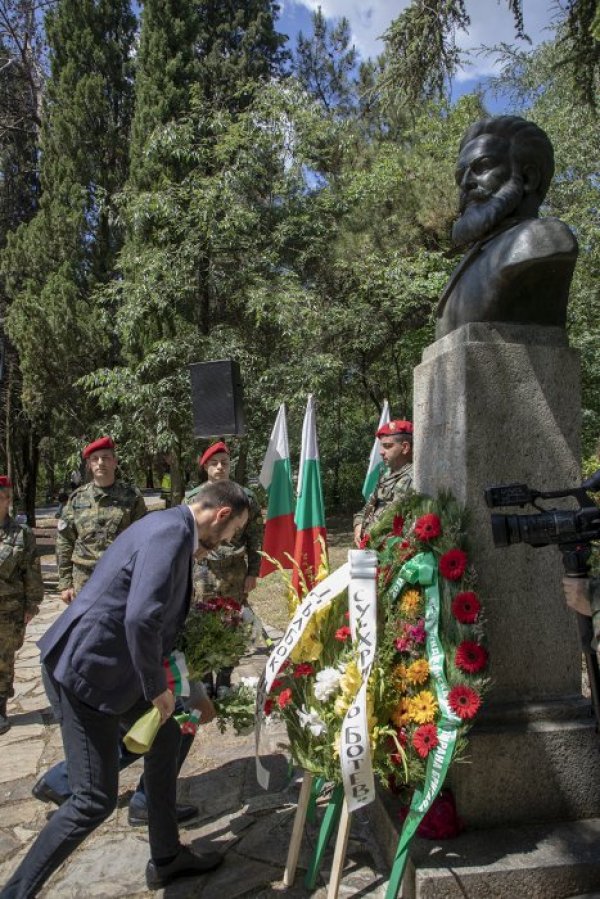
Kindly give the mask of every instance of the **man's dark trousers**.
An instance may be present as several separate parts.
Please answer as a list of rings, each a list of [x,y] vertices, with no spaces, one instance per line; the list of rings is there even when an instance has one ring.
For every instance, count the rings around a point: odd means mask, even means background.
[[[125,721],[131,724],[152,706],[143,699],[121,716],[101,712],[83,703],[51,678],[52,686],[56,690],[59,706],[53,709],[61,724],[67,759],[72,795],[51,817],[22,863],[0,894],[1,899],[28,899],[35,896],[47,879],[87,836],[113,812],[117,804],[118,788],[120,722]],[[178,853],[179,839],[176,817],[176,784],[180,729],[176,721],[172,718],[160,727],[152,748],[144,757],[144,772],[148,811],[150,851],[154,859],[167,858]]]

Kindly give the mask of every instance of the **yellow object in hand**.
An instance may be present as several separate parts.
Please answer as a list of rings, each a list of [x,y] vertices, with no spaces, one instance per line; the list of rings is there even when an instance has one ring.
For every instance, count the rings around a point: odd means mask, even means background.
[[[123,742],[129,752],[139,754],[143,754],[149,751],[161,725],[161,716],[159,710],[154,706],[135,722],[124,737]]]

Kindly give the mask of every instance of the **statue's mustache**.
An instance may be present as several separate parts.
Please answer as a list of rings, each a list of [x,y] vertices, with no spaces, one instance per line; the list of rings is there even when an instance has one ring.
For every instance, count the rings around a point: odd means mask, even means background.
[[[461,214],[469,204],[473,202],[486,202],[494,195],[492,190],[478,187],[468,191],[461,191],[459,199],[459,207]]]

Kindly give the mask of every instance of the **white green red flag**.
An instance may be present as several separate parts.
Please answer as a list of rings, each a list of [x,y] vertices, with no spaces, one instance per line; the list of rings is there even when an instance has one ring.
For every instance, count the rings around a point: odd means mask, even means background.
[[[362,490],[363,496],[365,500],[369,499],[374,490],[383,466],[379,451],[379,441],[376,437],[371,451],[368,468]],[[383,405],[378,427],[377,432],[385,424],[390,421],[389,403],[386,399]]]
[[[272,431],[260,474],[259,481],[268,494],[268,501],[262,550],[270,557],[280,563],[283,568],[293,568],[292,560],[295,544],[294,501],[285,405],[281,404]],[[259,576],[263,577],[276,570],[276,566],[263,556]]]
[[[326,553],[326,529],[320,464],[316,428],[316,420],[313,396],[309,395],[303,424],[297,500],[295,513],[296,537],[294,555],[295,566],[292,581],[293,586],[297,593],[301,595],[301,571],[308,591],[314,586],[317,573]]]

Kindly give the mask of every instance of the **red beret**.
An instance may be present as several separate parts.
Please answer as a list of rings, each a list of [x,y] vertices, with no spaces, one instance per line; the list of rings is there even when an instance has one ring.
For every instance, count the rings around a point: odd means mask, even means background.
[[[0,488],[12,488],[12,483],[9,477],[5,475],[0,475]]]
[[[229,449],[224,442],[220,441],[208,447],[204,453],[199,457],[198,462],[200,467],[207,463],[213,455],[222,452],[226,453],[230,455]]]
[[[393,420],[382,426],[377,432],[377,437],[397,436],[403,434],[413,434],[413,423],[407,420]]]
[[[94,452],[104,449],[109,449],[114,450],[115,446],[114,442],[110,436],[104,436],[89,444],[83,449],[82,454],[83,458],[86,459]]]

